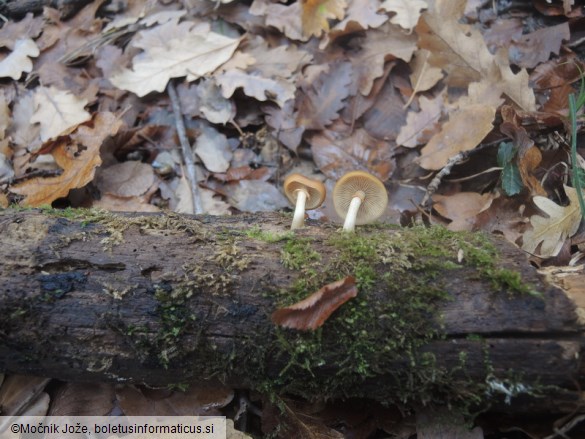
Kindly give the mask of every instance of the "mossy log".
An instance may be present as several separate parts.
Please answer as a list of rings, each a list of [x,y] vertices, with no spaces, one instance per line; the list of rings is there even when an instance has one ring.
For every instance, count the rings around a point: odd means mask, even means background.
[[[289,232],[290,216],[275,214],[191,217],[165,214],[112,214],[95,211],[7,211],[0,212],[0,371],[44,376],[73,381],[104,381],[146,383],[151,386],[177,385],[215,377],[237,387],[253,388],[262,392],[296,394],[310,399],[362,397],[409,406],[431,403],[479,407],[511,400],[510,410],[571,412],[576,406],[584,381],[582,351],[584,336],[572,302],[562,290],[546,285],[521,251],[498,237],[475,233],[453,233],[441,228],[400,228],[383,225],[360,227],[355,235],[341,233],[338,225],[308,221],[305,229]],[[272,311],[304,298],[325,285],[351,275],[357,279],[358,295],[336,310],[319,330],[305,332],[277,327],[271,321]]]

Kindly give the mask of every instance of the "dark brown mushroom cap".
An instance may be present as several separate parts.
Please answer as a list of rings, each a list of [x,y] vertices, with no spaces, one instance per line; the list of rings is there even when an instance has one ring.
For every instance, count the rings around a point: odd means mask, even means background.
[[[366,172],[360,171],[353,171],[344,175],[336,184],[333,191],[333,200],[335,209],[337,213],[341,218],[345,218],[351,202],[352,198],[359,196],[362,200],[356,219],[356,224],[366,224],[374,221],[378,218],[385,212],[388,202],[388,198],[386,189],[383,183],[376,177]]]
[[[294,206],[296,203],[297,196],[299,189],[307,193],[307,198],[305,206],[305,210],[315,209],[323,203],[326,193],[326,189],[322,182],[308,178],[300,174],[295,173],[288,176],[285,180],[283,185],[285,194]]]

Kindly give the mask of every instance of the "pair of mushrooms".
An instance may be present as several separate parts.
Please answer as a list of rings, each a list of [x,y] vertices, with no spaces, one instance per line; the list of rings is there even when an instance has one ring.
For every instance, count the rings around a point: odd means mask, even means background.
[[[356,225],[364,224],[372,222],[381,216],[384,212],[388,202],[386,189],[380,180],[367,172],[359,171],[346,173],[336,184],[333,191],[333,201],[336,212],[344,221],[343,231],[353,232]],[[296,205],[294,213],[291,229],[303,228],[305,210],[314,209],[321,205],[325,198],[326,190],[324,185],[319,181],[310,179],[300,174],[292,174],[285,179],[284,186],[285,193],[291,202]]]

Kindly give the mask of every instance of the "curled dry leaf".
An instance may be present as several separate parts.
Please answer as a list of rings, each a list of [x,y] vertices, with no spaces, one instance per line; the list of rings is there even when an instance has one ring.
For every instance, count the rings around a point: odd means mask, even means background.
[[[37,177],[10,188],[11,192],[27,196],[21,203],[26,206],[37,207],[43,205],[49,205],[55,200],[68,194],[71,189],[83,187],[93,179],[96,167],[102,163],[100,156],[100,148],[105,138],[116,133],[123,123],[111,113],[99,113],[95,116],[93,128],[85,126],[80,127],[75,134],[71,135],[71,140],[64,139],[59,142],[52,152],[55,162],[64,170],[60,176],[45,178]]]
[[[314,330],[323,325],[333,312],[350,299],[356,296],[358,292],[354,277],[349,276],[341,280],[328,284],[305,299],[290,306],[276,310],[272,315],[272,321],[279,326],[301,330]]]

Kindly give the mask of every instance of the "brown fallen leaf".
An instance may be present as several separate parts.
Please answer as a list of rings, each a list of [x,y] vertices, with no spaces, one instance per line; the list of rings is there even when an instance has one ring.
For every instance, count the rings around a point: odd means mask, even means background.
[[[347,5],[346,0],[301,0],[302,13],[301,17],[303,33],[306,37],[314,35],[319,37],[323,31],[328,32],[330,28],[328,19],[343,19],[345,13],[344,11]]]
[[[364,129],[360,128],[355,130],[351,136],[340,138],[339,134],[332,131],[325,130],[322,134],[316,134],[309,139],[315,163],[324,174],[333,179],[339,179],[344,174],[353,170],[362,170],[371,172],[381,180],[386,181],[395,169],[394,150],[390,142],[371,137]]]
[[[568,21],[559,25],[542,28],[528,34],[522,36],[519,40],[511,45],[509,53],[510,60],[515,64],[521,67],[529,68],[533,68],[539,64],[548,60],[551,54],[558,55],[562,42],[570,39],[570,33]]]
[[[298,102],[298,113],[297,124],[308,129],[323,129],[337,118],[339,113],[344,105],[343,101],[349,96],[352,82],[352,65],[348,62],[340,62],[330,64],[327,71],[322,73],[313,81],[305,86],[305,93],[300,95]]]
[[[323,325],[333,312],[350,299],[356,296],[358,292],[355,283],[355,277],[349,276],[341,280],[328,284],[305,299],[290,306],[278,309],[271,315],[272,322],[280,326],[301,330],[314,330]]]
[[[427,144],[421,151],[420,166],[429,170],[438,170],[444,167],[450,158],[460,152],[470,150],[476,147],[492,129],[496,110],[493,106],[478,104],[474,104],[466,107],[451,115],[449,121],[444,124],[442,130],[431,138]],[[468,127],[473,127],[472,131]]]
[[[101,170],[98,175],[95,182],[102,194],[109,194],[118,197],[135,197],[145,194],[155,182],[155,176],[151,165],[137,161],[130,160],[125,162],[116,164]]]
[[[60,90],[54,87],[40,87],[36,89],[34,96],[34,105],[35,111],[30,120],[31,123],[39,123],[41,128],[41,138],[44,142],[50,139],[54,139],[62,135],[66,135],[73,131],[78,125],[91,119],[91,115],[83,108],[88,104],[87,100],[78,98],[70,92]]]
[[[494,198],[494,194],[490,193],[481,194],[473,192],[460,192],[450,196],[434,194],[433,199],[434,203],[433,207],[440,215],[452,221],[447,228],[453,231],[473,230],[476,222],[476,216],[490,207]]]
[[[529,110],[535,110],[535,97],[533,91],[530,87],[528,73],[523,69],[517,73],[513,72],[508,61],[506,52],[501,50],[495,54],[491,54],[479,30],[459,22],[460,18],[464,11],[466,0],[436,0],[423,15],[415,30],[419,36],[419,47],[431,51],[429,62],[433,67],[441,67],[447,74],[446,81],[448,85],[464,87],[470,83],[482,79],[491,83],[493,88],[503,93],[522,109]]]
[[[58,198],[65,197],[71,189],[83,187],[93,179],[96,167],[102,163],[100,156],[100,148],[105,138],[116,133],[123,123],[114,114],[105,112],[95,115],[93,127],[81,126],[71,137],[71,141],[65,138],[57,144],[52,153],[56,163],[64,170],[60,176],[45,178],[39,177],[33,178],[10,188],[11,192],[26,196],[22,203],[27,206],[36,207],[43,205],[49,205]]]

